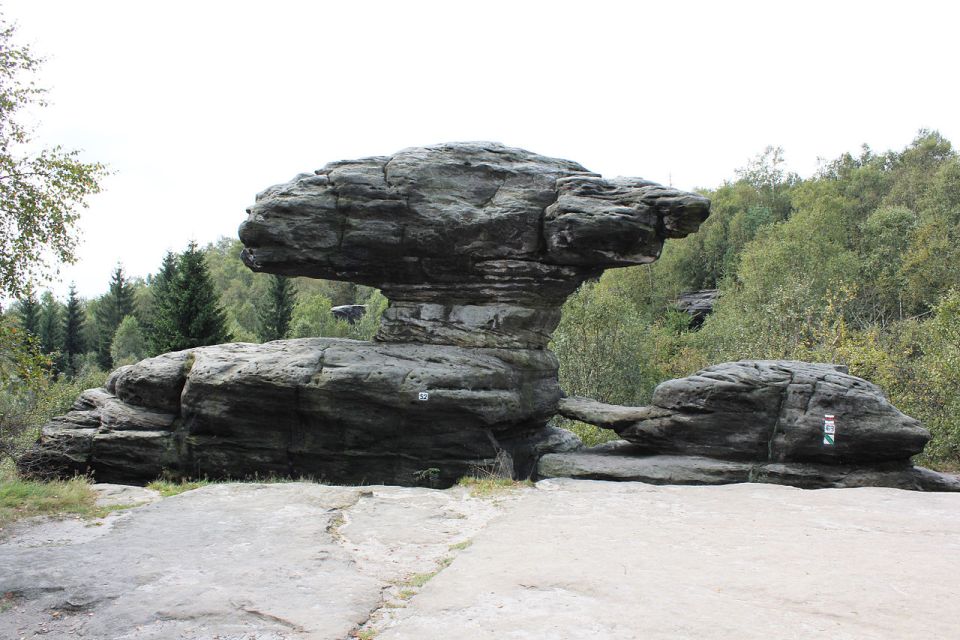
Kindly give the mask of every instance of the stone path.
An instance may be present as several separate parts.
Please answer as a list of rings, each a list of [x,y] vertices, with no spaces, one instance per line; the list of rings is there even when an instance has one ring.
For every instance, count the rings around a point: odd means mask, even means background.
[[[749,484],[707,487],[687,487],[549,479],[535,486],[491,499],[472,498],[461,488],[443,491],[389,487],[333,487],[302,483],[213,485],[108,517],[100,523],[66,521],[20,524],[0,545],[0,638],[289,640],[331,638],[425,639],[726,638],[947,638],[960,630],[960,496],[871,488],[809,491],[780,486]]]

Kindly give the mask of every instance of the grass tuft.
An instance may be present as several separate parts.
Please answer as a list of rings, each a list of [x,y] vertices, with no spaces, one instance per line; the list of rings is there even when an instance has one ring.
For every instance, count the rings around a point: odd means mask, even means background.
[[[483,498],[496,496],[511,492],[519,489],[534,486],[530,480],[517,481],[512,479],[493,476],[489,476],[480,478],[472,476],[465,476],[458,481],[458,485],[468,489],[473,497]]]
[[[468,539],[459,543],[449,545],[448,549],[451,551],[461,551],[471,546],[473,542],[472,539]]]
[[[583,443],[585,447],[592,447],[610,441],[619,439],[619,436],[612,430],[602,428],[582,422],[563,418],[557,418],[556,422],[556,426],[570,431],[577,435]]]
[[[13,478],[0,482],[0,529],[20,519],[35,516],[52,516],[72,514],[87,518],[101,517],[118,507],[107,508],[95,506],[96,496],[88,479],[79,477],[70,480],[45,482],[30,481]]]
[[[192,481],[181,481],[157,480],[148,484],[146,488],[158,491],[162,497],[166,498],[209,485],[210,481],[206,480]]]

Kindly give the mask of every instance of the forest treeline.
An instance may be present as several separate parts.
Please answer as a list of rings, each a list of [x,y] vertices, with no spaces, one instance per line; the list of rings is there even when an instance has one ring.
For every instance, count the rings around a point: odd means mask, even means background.
[[[876,153],[867,148],[823,164],[815,176],[804,179],[783,169],[782,149],[768,148],[721,186],[701,192],[712,199],[712,214],[696,235],[667,242],[660,260],[650,265],[609,270],[598,281],[585,283],[567,302],[552,345],[561,362],[561,382],[566,392],[620,404],[644,404],[659,381],[685,375],[713,363],[745,358],[782,358],[843,363],[854,373],[881,386],[897,407],[921,420],[935,434],[923,461],[941,467],[960,466],[960,239],[960,161],[950,142],[935,132],[923,131],[905,150]],[[7,313],[32,335],[62,390],[48,393],[64,402],[81,378],[86,385],[110,368],[165,351],[229,340],[257,342],[286,337],[329,336],[370,339],[387,300],[377,290],[355,284],[254,274],[241,263],[239,241],[224,238],[201,249],[191,243],[181,254],[169,253],[152,277],[130,280],[118,265],[103,296],[90,300],[27,293]],[[720,290],[713,314],[697,329],[675,305],[680,293],[702,289]],[[332,317],[332,305],[367,304],[368,313],[354,325]],[[607,437],[579,426],[578,432],[594,440]]]
[[[770,148],[736,173],[736,178],[715,189],[701,191],[712,200],[712,214],[696,235],[667,243],[660,259],[651,265],[607,271],[599,281],[585,285],[567,303],[553,345],[561,361],[561,381],[566,391],[624,404],[646,404],[657,382],[691,373],[709,364],[747,358],[793,359],[847,364],[851,373],[880,385],[898,408],[922,421],[934,436],[922,461],[942,467],[960,465],[960,161],[950,142],[935,132],[922,131],[905,150],[878,154],[866,148],[822,165],[817,174],[805,180],[783,170],[782,150]],[[674,306],[680,292],[719,288],[719,301],[700,329],[691,329],[689,319]]]

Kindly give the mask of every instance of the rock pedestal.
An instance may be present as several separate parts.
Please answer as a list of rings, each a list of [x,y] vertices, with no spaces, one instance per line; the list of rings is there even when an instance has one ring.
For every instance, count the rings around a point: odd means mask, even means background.
[[[391,300],[374,343],[326,339],[283,340],[262,345],[238,344],[203,347],[159,356],[114,372],[106,388],[84,392],[71,413],[44,426],[42,442],[23,467],[49,473],[92,472],[100,482],[146,482],[162,474],[217,477],[312,475],[332,482],[448,485],[481,466],[528,476],[540,454],[579,446],[573,434],[546,427],[560,397],[556,359],[546,348],[565,300],[585,279],[597,276],[606,268],[654,262],[665,240],[693,233],[709,213],[709,200],[635,178],[605,179],[576,164],[490,143],[457,143],[403,150],[392,156],[337,162],[261,192],[240,229],[244,262],[255,271],[341,280],[377,287]]]

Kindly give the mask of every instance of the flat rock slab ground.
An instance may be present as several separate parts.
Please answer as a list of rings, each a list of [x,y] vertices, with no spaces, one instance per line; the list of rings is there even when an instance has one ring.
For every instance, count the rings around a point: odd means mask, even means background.
[[[549,479],[532,487],[490,498],[473,498],[460,488],[443,491],[389,487],[334,487],[303,483],[213,485],[87,523],[72,521],[21,523],[0,544],[0,638],[35,638],[280,640],[360,637],[384,639],[477,638],[515,639],[646,638],[956,638],[960,623],[960,495],[874,488],[806,490],[774,485],[672,486]]]

